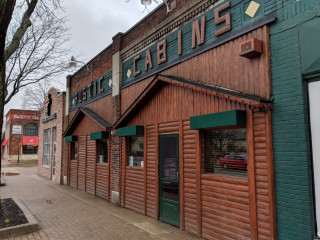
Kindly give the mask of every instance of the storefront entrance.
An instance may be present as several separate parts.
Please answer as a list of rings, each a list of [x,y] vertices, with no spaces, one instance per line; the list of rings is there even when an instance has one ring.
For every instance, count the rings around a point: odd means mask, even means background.
[[[159,190],[160,200],[159,204],[160,220],[162,221],[179,227],[180,223],[179,196],[179,134],[169,134],[167,135],[161,135],[159,141],[159,151],[160,155],[159,160],[160,161],[159,166],[160,179],[159,180]]]
[[[319,105],[320,101],[320,81],[319,81],[309,83],[309,94],[310,116],[311,133],[312,145],[312,156],[313,162],[314,180],[315,202],[316,215],[317,227],[317,233],[320,237],[320,147],[319,149],[320,143],[320,109]]]

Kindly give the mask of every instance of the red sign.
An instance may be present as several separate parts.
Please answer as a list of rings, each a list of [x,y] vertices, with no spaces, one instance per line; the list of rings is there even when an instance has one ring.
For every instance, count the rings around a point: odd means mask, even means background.
[[[2,146],[7,146],[9,142],[9,139],[4,139],[4,140],[1,145]]]
[[[23,145],[30,145],[37,146],[38,144],[38,136],[23,136]]]
[[[39,116],[28,115],[18,114],[12,114],[11,117],[13,119],[19,119],[34,120],[40,120]]]

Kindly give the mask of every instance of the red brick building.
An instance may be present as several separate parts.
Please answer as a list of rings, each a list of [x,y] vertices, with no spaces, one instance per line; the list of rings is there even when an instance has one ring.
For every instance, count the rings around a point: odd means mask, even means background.
[[[38,170],[38,175],[46,178],[56,182],[62,184],[64,180],[64,169],[67,167],[63,165],[63,155],[65,143],[63,140],[62,133],[64,129],[65,118],[64,114],[65,106],[65,92],[58,92],[55,88],[51,88],[48,92],[46,96],[45,107],[41,109],[39,133]]]
[[[38,160],[38,134],[40,115],[39,111],[24,110],[12,109],[6,114],[5,138],[2,144],[4,147],[4,151],[3,158],[9,161],[33,160]]]

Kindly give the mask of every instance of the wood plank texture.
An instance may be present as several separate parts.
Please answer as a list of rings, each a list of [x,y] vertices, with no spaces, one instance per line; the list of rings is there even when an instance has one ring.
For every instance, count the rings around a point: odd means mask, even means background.
[[[143,168],[139,167],[132,167],[126,166],[125,190],[125,207],[133,210],[143,214],[144,212],[144,182],[143,184],[144,177],[144,173]]]

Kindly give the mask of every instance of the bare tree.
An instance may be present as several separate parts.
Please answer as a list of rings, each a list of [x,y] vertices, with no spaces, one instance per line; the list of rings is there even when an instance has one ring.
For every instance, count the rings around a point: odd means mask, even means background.
[[[40,110],[44,105],[45,97],[49,90],[54,87],[53,82],[48,80],[44,80],[36,83],[31,86],[27,86],[24,90],[24,93],[22,105],[21,104],[22,109],[31,110]],[[56,89],[59,93],[60,90],[56,88]]]
[[[1,130],[3,125],[4,105],[8,103],[12,98],[16,94],[24,87],[46,79],[50,79],[55,78],[66,71],[65,66],[67,59],[66,49],[64,48],[64,44],[68,38],[64,18],[58,17],[61,10],[59,0],[1,0],[0,3],[0,119],[0,124]],[[1,170],[1,162],[0,164],[0,172]]]

